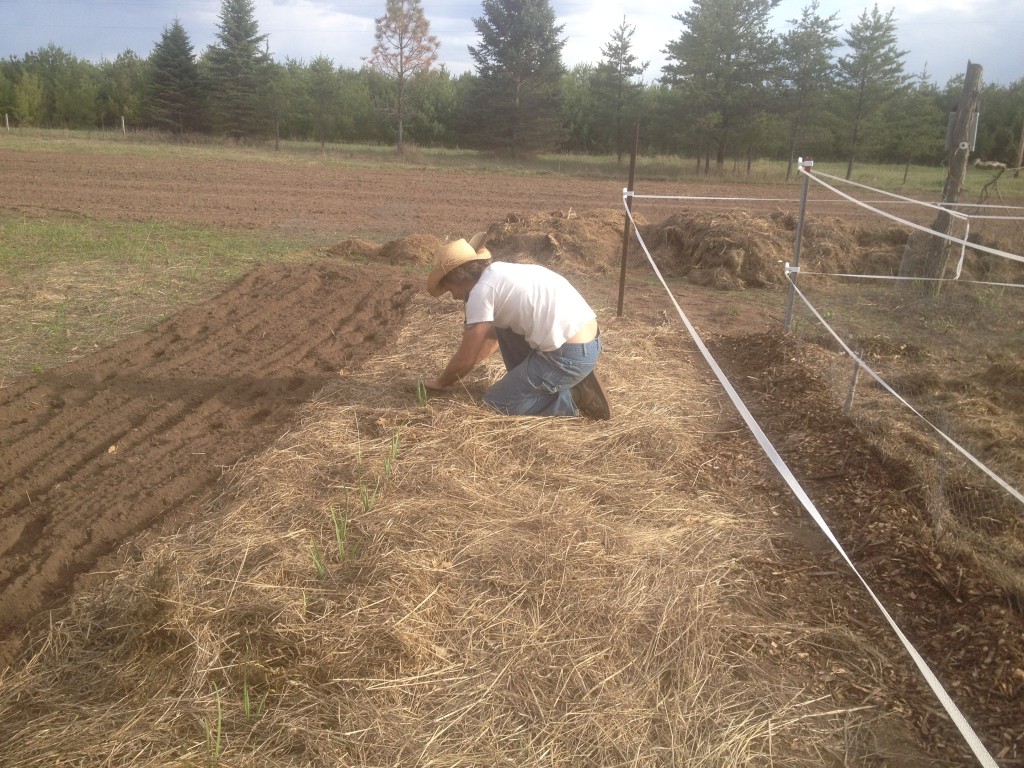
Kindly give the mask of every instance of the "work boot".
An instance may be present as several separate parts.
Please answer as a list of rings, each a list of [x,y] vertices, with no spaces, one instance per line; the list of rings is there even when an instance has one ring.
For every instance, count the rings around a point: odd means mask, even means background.
[[[611,418],[610,409],[605,391],[595,372],[592,371],[576,385],[571,388],[572,397],[581,415],[597,420],[607,420]]]

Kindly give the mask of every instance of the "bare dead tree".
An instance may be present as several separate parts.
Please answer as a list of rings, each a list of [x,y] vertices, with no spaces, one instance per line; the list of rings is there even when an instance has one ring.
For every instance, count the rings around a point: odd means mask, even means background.
[[[396,89],[395,116],[397,123],[397,147],[400,154],[404,152],[404,126],[407,114],[406,87],[412,78],[429,71],[436,59],[439,46],[439,40],[429,32],[429,22],[425,16],[419,0],[387,0],[386,13],[375,20],[375,44],[367,64],[395,81]]]

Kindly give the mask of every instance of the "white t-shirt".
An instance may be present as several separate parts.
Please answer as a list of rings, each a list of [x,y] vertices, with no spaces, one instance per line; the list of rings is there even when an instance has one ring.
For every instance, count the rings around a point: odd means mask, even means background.
[[[466,324],[491,322],[498,328],[507,329],[524,336],[531,347],[541,351],[552,351],[560,347],[596,315],[579,292],[562,276],[540,265],[495,262],[486,268],[466,299]]]

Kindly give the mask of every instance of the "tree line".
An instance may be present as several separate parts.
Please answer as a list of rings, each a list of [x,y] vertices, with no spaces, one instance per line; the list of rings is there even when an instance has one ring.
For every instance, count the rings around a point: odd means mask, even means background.
[[[479,40],[468,48],[476,69],[457,76],[436,65],[438,46],[419,0],[386,0],[376,24],[374,47],[359,70],[336,66],[330,57],[276,62],[269,52],[269,36],[260,32],[252,0],[223,0],[215,42],[199,55],[179,19],[166,26],[147,59],[128,49],[111,61],[88,62],[54,45],[0,62],[0,108],[15,125],[72,128],[120,128],[122,119],[134,129],[157,129],[177,135],[208,134],[244,140],[284,139],[389,144],[472,148],[513,156],[554,151],[622,155],[629,150],[633,123],[640,122],[643,153],[688,156],[707,174],[763,158],[794,160],[797,154],[847,162],[848,176],[856,162],[941,163],[945,157],[946,124],[963,88],[962,74],[940,88],[926,73],[906,73],[893,16],[873,5],[845,30],[812,0],[781,34],[771,31],[768,21],[780,0],[695,0],[686,11],[672,16],[680,31],[665,47],[666,63],[656,78],[634,49],[634,27],[624,18],[609,33],[598,63],[565,67],[561,55],[566,39],[548,0],[482,0],[481,15],[472,20]],[[985,86],[975,156],[1010,163],[1016,159],[1024,117],[1024,78],[1011,84]]]

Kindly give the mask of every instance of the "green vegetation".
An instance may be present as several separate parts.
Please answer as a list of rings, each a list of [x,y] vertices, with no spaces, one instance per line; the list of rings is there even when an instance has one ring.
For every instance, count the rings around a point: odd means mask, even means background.
[[[718,176],[766,157],[791,165],[797,154],[853,163],[942,163],[948,111],[962,94],[962,74],[940,86],[926,73],[906,73],[893,14],[867,10],[845,30],[812,1],[781,35],[769,29],[773,0],[697,0],[688,11],[672,17],[678,29],[667,28],[667,64],[657,73],[634,55],[631,25],[617,19],[595,61],[566,70],[561,61],[561,29],[548,0],[523,0],[514,15],[498,0],[485,0],[475,24],[479,40],[471,48],[476,70],[459,75],[431,67],[435,46],[423,8],[408,0],[388,3],[372,56],[360,71],[337,66],[324,54],[311,61],[276,62],[266,53],[274,42],[259,30],[251,0],[223,0],[217,41],[197,55],[182,24],[172,19],[147,59],[127,49],[112,61],[87,62],[53,44],[0,62],[0,107],[17,130],[35,127],[97,129],[114,132],[165,131],[190,144],[214,137],[245,143],[300,141],[373,144],[388,148],[471,147],[515,158],[555,151],[623,157],[634,122],[640,123],[644,156],[685,156],[705,174]],[[1024,77],[1011,84],[987,83],[974,156],[1014,164],[1024,115]],[[401,30],[401,43],[386,36]]]
[[[252,142],[242,145],[214,137],[195,137],[186,145],[155,132],[128,134],[82,130],[23,129],[0,135],[3,148],[31,151],[43,148],[51,152],[84,153],[155,158],[182,156],[264,164],[318,165],[354,168],[378,168],[384,166],[417,167],[478,174],[559,175],[611,180],[625,187],[627,169],[613,154],[545,153],[514,159],[463,148],[422,147],[401,157],[389,147],[375,144],[287,140],[274,145]],[[637,178],[646,181],[685,181],[687,185],[720,184],[723,180],[754,184],[779,184],[787,181],[788,161],[765,158],[728,164],[720,176],[709,177],[697,170],[695,157],[642,153],[637,158]],[[942,163],[899,165],[880,163],[858,163],[853,179],[859,183],[910,195],[934,195],[946,175]],[[310,246],[309,242],[243,237],[247,248],[278,250]],[[1024,199],[1024,179],[1007,172],[1000,180],[1000,192],[1008,201]],[[841,159],[829,161],[815,160],[814,171],[842,177],[848,164]],[[991,177],[993,172],[968,170],[968,188],[979,190]],[[198,234],[192,239],[212,254],[219,247],[207,235]],[[233,248],[228,241],[223,248],[225,254]],[[146,231],[151,225],[130,225]],[[168,238],[171,229],[162,225]]]
[[[346,549],[348,541],[348,534],[349,512],[347,506],[340,515],[335,507],[331,506],[331,518],[334,529],[339,561],[344,562],[346,555]]]
[[[5,244],[0,264],[0,326],[4,327],[5,361],[0,377],[42,369],[93,351],[147,327],[186,305],[204,300],[261,263],[308,257],[312,243],[306,238],[271,233],[155,223],[0,217],[0,240]]]
[[[222,740],[223,732],[223,716],[221,695],[218,687],[214,682],[213,686],[215,698],[216,715],[212,722],[203,721],[206,737],[206,764],[211,767],[220,765],[223,748]]]

